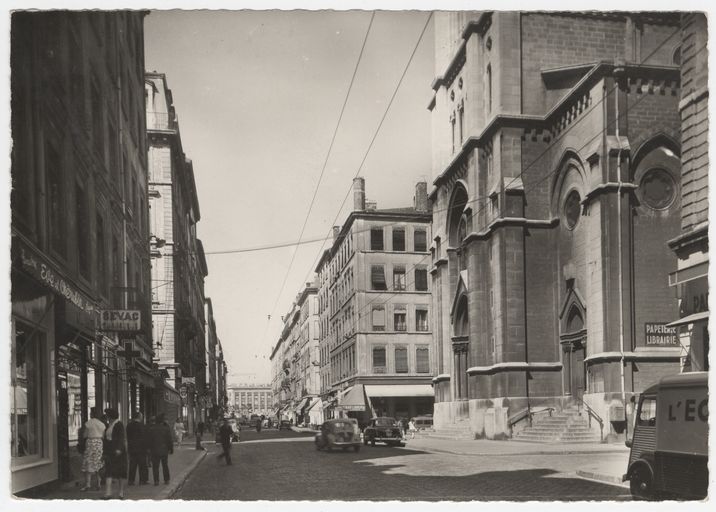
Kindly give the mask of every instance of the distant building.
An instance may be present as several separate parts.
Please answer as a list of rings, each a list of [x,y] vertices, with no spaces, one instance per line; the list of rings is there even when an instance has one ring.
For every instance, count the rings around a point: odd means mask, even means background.
[[[78,433],[92,408],[116,408],[125,424],[133,411],[154,414],[152,358],[148,229],[147,168],[143,75],[144,71],[143,11],[93,12],[14,12],[11,16],[11,44],[10,53],[12,108],[11,277],[10,454],[12,492],[23,491],[58,480],[65,482],[81,478]]]
[[[319,381],[318,312],[317,288],[315,283],[307,283],[302,291],[298,294],[289,311],[283,318],[284,324],[280,338],[272,351],[270,358],[272,369],[272,381],[271,386],[274,405],[273,414],[280,418],[292,420],[297,424],[319,424],[323,422],[323,409],[319,397],[320,385]]]
[[[372,415],[402,417],[433,413],[433,394],[431,383],[435,368],[436,356],[432,333],[433,327],[430,282],[428,274],[431,213],[428,209],[427,186],[425,182],[417,183],[413,208],[378,209],[375,203],[366,201],[364,178],[356,178],[353,184],[354,206],[343,226],[334,228],[334,240],[331,248],[325,251],[316,268],[319,281],[318,303],[320,326],[320,390],[326,417],[351,416],[364,423]]]
[[[273,397],[270,384],[239,384],[228,386],[227,390],[228,400],[231,408],[236,415],[251,417],[252,414],[270,416],[273,402]]]
[[[164,74],[154,72],[146,74],[145,84],[147,127],[149,138],[149,187],[150,207],[153,336],[159,367],[166,371],[174,388],[180,392],[181,403],[178,410],[172,407],[165,411],[169,422],[179,415],[184,418],[188,430],[193,433],[195,424],[207,417],[201,398],[206,388],[205,317],[204,279],[208,273],[202,242],[197,237],[196,226],[201,218],[192,162],[185,156],[171,92]]]
[[[508,437],[529,423],[529,412],[542,406],[592,411],[604,424],[604,435],[623,436],[632,421],[633,397],[661,377],[679,371],[680,343],[668,323],[678,317],[678,302],[667,277],[677,264],[666,243],[679,235],[682,209],[688,207],[686,179],[681,186],[680,61],[682,57],[679,13],[653,12],[495,12],[435,13],[436,70],[430,106],[433,122],[433,280],[438,369],[435,378],[435,428],[460,427],[478,437]],[[683,220],[685,226],[707,218],[701,213]],[[705,209],[706,199],[692,205],[694,211]]]

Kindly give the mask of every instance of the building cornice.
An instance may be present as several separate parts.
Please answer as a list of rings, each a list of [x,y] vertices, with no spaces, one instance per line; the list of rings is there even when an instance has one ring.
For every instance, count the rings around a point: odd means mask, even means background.
[[[491,375],[496,373],[511,372],[534,371],[562,371],[562,362],[504,362],[486,366],[478,366],[466,369],[466,373],[471,376],[480,375]]]
[[[492,117],[480,134],[467,138],[460,149],[445,168],[443,172],[436,177],[433,183],[434,187],[429,198],[434,200],[439,187],[448,180],[471,151],[486,144],[498,130],[509,128],[518,128],[530,133],[531,139],[536,139],[540,136],[546,141],[554,139],[582,113],[590,106],[589,90],[601,80],[614,74],[616,69],[623,75],[628,87],[641,91],[645,86],[648,93],[654,93],[655,89],[676,88],[680,82],[680,70],[678,66],[618,64],[612,62],[603,61],[593,64],[591,70],[573,87],[544,115],[498,114]]]
[[[622,353],[617,351],[606,352],[602,352],[590,355],[583,361],[587,364],[619,362],[623,358],[625,362],[636,362],[640,361],[659,362],[680,361],[681,353],[681,349],[678,348],[670,349],[648,349],[626,352]]]

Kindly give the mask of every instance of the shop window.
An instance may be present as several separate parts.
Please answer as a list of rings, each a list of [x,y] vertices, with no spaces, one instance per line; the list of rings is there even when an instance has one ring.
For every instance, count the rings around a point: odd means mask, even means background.
[[[414,252],[427,252],[427,239],[425,230],[414,230]]]
[[[402,228],[393,228],[392,233],[392,240],[393,244],[392,249],[394,251],[405,251],[405,230]]]
[[[401,307],[396,306],[394,312],[394,331],[407,331],[406,316],[406,311],[403,306]]]
[[[377,228],[371,228],[370,233],[371,231],[371,250],[377,250],[381,251],[384,250],[384,245],[383,230],[382,226]]]
[[[385,331],[385,308],[382,306],[374,306],[372,309],[372,316],[371,314],[372,322],[372,331]]]
[[[428,291],[427,268],[422,267],[418,267],[420,268],[415,268],[415,291]]]
[[[428,313],[427,309],[416,309],[416,331],[428,331]]]
[[[395,347],[395,373],[408,373],[409,370],[408,365],[408,355],[407,348],[403,347]]]
[[[406,282],[405,278],[406,274],[405,266],[394,266],[393,271],[393,289],[396,291],[404,291],[406,288]]]
[[[42,361],[44,341],[44,334],[29,325],[16,321],[14,326],[13,363],[11,367],[11,374],[12,400],[10,414],[11,418],[11,456],[18,458],[43,454],[42,429],[44,419],[42,413],[43,398],[42,391],[45,375],[42,369]]]
[[[384,267],[381,265],[372,265],[371,268],[371,290],[387,290]]]
[[[416,369],[417,373],[430,373],[429,354],[429,348],[416,348]]]
[[[372,354],[372,361],[373,373],[385,373],[386,365],[386,351],[385,347],[373,347]]]

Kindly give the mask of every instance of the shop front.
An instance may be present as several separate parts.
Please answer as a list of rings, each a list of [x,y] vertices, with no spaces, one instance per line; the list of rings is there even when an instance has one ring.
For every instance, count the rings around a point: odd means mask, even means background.
[[[82,291],[79,285],[66,277],[51,260],[15,234],[12,239],[12,279],[11,408],[11,454],[12,492],[21,492],[58,480],[67,481],[77,476],[77,443],[80,427],[87,417],[89,404],[88,358],[94,338],[97,311],[95,303]]]

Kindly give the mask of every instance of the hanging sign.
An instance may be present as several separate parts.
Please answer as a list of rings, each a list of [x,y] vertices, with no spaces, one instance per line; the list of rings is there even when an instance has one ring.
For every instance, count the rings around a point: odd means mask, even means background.
[[[100,317],[100,330],[107,331],[125,332],[130,331],[141,331],[141,312],[138,310],[102,310]]]

